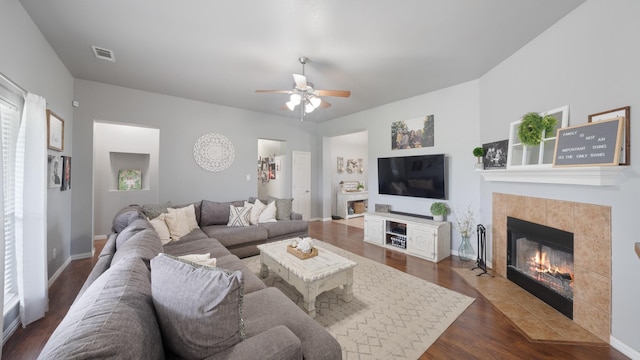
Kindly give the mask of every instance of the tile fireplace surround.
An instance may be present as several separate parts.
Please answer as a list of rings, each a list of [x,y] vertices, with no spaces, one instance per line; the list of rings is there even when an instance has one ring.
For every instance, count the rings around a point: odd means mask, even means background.
[[[574,233],[574,280],[573,321],[608,344],[610,340],[611,288],[611,207],[581,203],[498,193],[493,193],[492,202],[493,206],[492,219],[493,226],[492,235],[492,266],[495,274],[506,278],[507,226],[507,216],[513,217]]]

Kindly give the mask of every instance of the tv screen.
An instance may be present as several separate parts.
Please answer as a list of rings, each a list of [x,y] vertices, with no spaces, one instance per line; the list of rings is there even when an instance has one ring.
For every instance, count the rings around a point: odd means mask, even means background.
[[[379,194],[393,195],[439,199],[446,199],[445,157],[443,153],[434,155],[425,155],[396,157],[378,158],[378,174]]]

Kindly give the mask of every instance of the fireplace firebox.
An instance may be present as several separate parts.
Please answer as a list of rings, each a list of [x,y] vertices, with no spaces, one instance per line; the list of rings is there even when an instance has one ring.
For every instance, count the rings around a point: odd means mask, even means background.
[[[507,217],[507,278],[556,309],[569,318],[573,320],[573,279],[574,275],[573,262],[573,233],[568,232],[515,218]]]

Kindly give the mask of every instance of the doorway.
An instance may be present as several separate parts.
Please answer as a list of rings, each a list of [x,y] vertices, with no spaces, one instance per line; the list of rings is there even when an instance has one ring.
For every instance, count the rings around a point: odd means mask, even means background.
[[[284,170],[288,168],[288,162],[286,154],[286,141],[265,139],[258,139],[258,152],[257,156],[258,162],[257,187],[258,199],[266,199],[270,196],[278,198],[287,198],[288,186],[289,182]]]

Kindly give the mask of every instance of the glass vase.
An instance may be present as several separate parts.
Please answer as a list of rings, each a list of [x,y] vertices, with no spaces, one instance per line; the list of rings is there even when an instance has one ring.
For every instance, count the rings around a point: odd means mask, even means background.
[[[461,239],[461,243],[458,249],[458,255],[460,260],[465,261],[470,261],[475,260],[475,251],[471,244],[469,236],[462,236]]]

